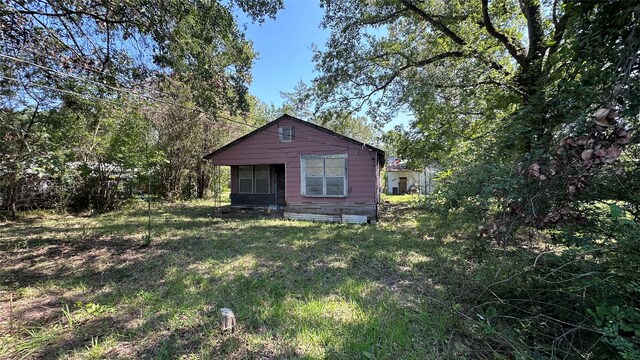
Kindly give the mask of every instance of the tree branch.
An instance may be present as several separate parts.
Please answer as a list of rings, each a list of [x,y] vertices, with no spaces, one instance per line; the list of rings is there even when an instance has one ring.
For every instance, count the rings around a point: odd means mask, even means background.
[[[426,59],[421,60],[414,63],[410,63],[403,66],[400,70],[405,70],[411,67],[421,67],[435,62],[446,58],[457,57],[463,57],[464,53],[461,51],[448,51],[450,52],[445,52],[431,57]]]
[[[409,10],[410,9],[404,8],[397,11],[391,13],[386,16],[369,20],[364,20],[360,23],[363,25],[377,25],[381,23],[385,22],[398,17],[403,13]]]
[[[529,47],[526,56],[529,64],[534,61],[543,57],[544,55],[544,44],[542,43],[544,36],[544,32],[542,24],[541,10],[539,0],[520,0],[520,6],[524,15],[527,20]]]
[[[482,0],[482,4],[483,24],[489,34],[503,44],[511,56],[522,66],[526,66],[526,59],[523,53],[523,49],[517,46],[509,40],[507,36],[497,30],[492,23],[489,13],[488,4],[488,0]]]
[[[464,53],[461,51],[448,51],[422,60],[407,63],[390,74],[388,79],[387,79],[381,84],[377,86],[365,95],[360,96],[356,96],[352,98],[346,98],[345,100],[349,102],[358,99],[362,99],[361,103],[355,108],[361,109],[368,100],[376,93],[380,91],[385,91],[398,76],[405,70],[412,68],[422,67],[447,58],[458,57],[463,57]]]
[[[444,23],[441,16],[429,14],[419,8],[408,0],[402,0],[402,2],[408,9],[416,14],[428,23],[443,33],[455,43],[461,46],[465,46],[469,43],[465,40],[446,25]],[[484,58],[477,50],[471,50],[470,54],[477,58],[495,70],[502,72],[506,75],[510,75],[508,71],[505,70],[503,66],[493,60]]]
[[[549,56],[553,55],[557,50],[563,38],[569,18],[569,14],[565,13],[559,18],[557,22],[554,21],[555,28],[553,38],[553,44],[549,48]]]
[[[47,17],[51,17],[60,18],[72,16],[86,16],[95,20],[102,22],[106,24],[127,24],[132,22],[130,20],[126,20],[110,19],[107,17],[97,14],[84,11],[76,10],[72,10],[67,8],[63,8],[60,12],[56,11],[52,12],[46,12],[27,9],[26,8],[23,10],[19,9],[15,9],[16,12],[23,15],[27,15]]]
[[[448,27],[439,19],[432,15],[428,14],[418,7],[407,0],[402,0],[402,2],[408,9],[416,14],[422,18],[434,27],[438,29],[457,44],[463,46],[468,43],[458,35],[452,30]]]
[[[498,87],[507,89],[513,91],[522,96],[526,94],[515,86],[510,84],[504,83],[491,79],[489,80],[485,80],[467,84],[462,83],[454,84],[432,84],[436,88],[443,88],[441,89],[450,88],[455,88],[462,89],[476,87],[484,85],[492,85]]]

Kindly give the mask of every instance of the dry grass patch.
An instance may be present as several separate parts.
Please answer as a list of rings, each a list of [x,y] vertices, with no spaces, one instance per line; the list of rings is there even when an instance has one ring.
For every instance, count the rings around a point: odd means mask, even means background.
[[[0,226],[0,247],[1,311],[0,358],[135,359],[145,357],[162,359],[185,358],[387,358],[453,358],[460,354],[448,344],[468,335],[454,309],[460,285],[469,283],[465,260],[458,258],[460,243],[431,238],[425,233],[426,219],[420,213],[398,202],[375,227],[293,221],[250,215],[220,218],[212,216],[211,204],[202,202],[156,207],[153,211],[152,246],[142,246],[147,223],[145,210],[134,208],[96,217],[73,217],[39,213],[39,217]],[[240,324],[234,334],[222,334],[217,327],[217,309],[231,306]]]

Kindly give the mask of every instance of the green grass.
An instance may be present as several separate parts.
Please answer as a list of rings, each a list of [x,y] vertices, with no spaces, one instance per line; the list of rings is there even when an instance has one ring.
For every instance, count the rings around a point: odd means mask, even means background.
[[[463,243],[449,238],[431,238],[429,215],[402,204],[408,197],[393,197],[376,226],[311,223],[252,215],[215,217],[209,202],[154,205],[151,246],[142,246],[146,231],[147,211],[136,207],[96,217],[61,216],[50,213],[25,214],[20,222],[0,224],[0,270],[1,292],[0,358],[132,358],[149,357],[161,359],[184,358],[397,358],[408,359],[482,357],[490,348],[476,328],[477,323],[460,314],[467,292],[475,286],[472,279],[475,264],[461,255]],[[219,308],[232,307],[239,323],[235,333],[221,333],[217,326]]]
[[[393,195],[382,194],[381,200],[386,203],[391,204],[397,205],[400,204],[409,204],[420,199],[424,197],[423,195],[415,194]]]

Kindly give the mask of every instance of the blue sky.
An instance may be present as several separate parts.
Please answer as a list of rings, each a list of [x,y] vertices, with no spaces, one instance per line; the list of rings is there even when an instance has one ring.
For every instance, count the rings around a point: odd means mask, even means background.
[[[259,58],[255,62],[252,70],[253,76],[253,81],[250,87],[250,92],[265,102],[280,106],[282,102],[279,91],[291,91],[300,80],[309,83],[314,77],[311,46],[315,43],[319,46],[323,46],[328,35],[328,31],[323,31],[319,26],[324,12],[317,1],[286,1],[284,10],[279,11],[275,20],[268,19],[262,24],[249,24],[246,32],[247,38],[253,42],[254,48],[258,53]]]
[[[320,6],[318,1],[310,0],[290,0],[285,2],[285,8],[278,12],[275,20],[266,19],[263,24],[251,23],[243,14],[239,14],[239,22],[247,24],[246,37],[253,42],[254,50],[258,52],[258,58],[254,63],[252,71],[253,81],[249,89],[252,94],[268,104],[272,103],[277,106],[281,105],[283,100],[280,96],[280,91],[292,91],[295,85],[301,80],[309,84],[315,76],[311,47],[313,43],[322,49],[330,32],[319,27],[323,16],[323,10]],[[406,123],[408,115],[401,115],[384,128],[389,129],[400,123]]]

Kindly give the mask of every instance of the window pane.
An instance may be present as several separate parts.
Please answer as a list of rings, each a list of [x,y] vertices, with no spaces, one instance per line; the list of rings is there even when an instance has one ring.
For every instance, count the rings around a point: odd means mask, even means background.
[[[344,177],[327,177],[326,180],[326,191],[327,191],[326,195],[344,195]]]
[[[305,194],[308,195],[323,195],[323,178],[319,177],[306,177],[305,180],[306,185]]]
[[[315,176],[322,177],[324,172],[324,166],[323,159],[305,159],[305,175],[308,176]]]
[[[303,160],[305,160],[306,167],[323,167],[324,165],[324,159],[320,158],[308,158]]]
[[[343,186],[344,184],[344,177],[328,177],[326,178],[327,186],[339,186],[337,185]]]
[[[344,168],[344,158],[328,158],[324,160],[327,167]]]
[[[315,167],[309,168],[311,167],[306,167],[305,170],[305,175],[307,176],[318,177],[322,177],[323,175],[323,168],[321,167],[319,168]]]
[[[252,179],[252,166],[248,165],[238,166],[239,176],[239,178],[242,179]]]
[[[345,163],[344,159],[327,158],[325,161],[325,167],[326,165],[325,173],[326,171],[326,176],[344,176],[345,164]]]
[[[239,192],[242,193],[251,193],[253,192],[252,185],[252,179],[240,179],[239,182]]]
[[[256,179],[255,188],[256,186],[255,193],[260,194],[268,194],[270,189],[269,188],[269,179]]]
[[[283,141],[291,141],[292,137],[292,128],[289,126],[284,126],[279,128],[279,132],[280,140]]]
[[[306,188],[306,195],[323,195],[323,187],[321,186],[311,186],[307,185]]]
[[[306,177],[305,181],[307,186],[311,185],[314,186],[322,186],[323,184],[323,179],[320,177]]]
[[[344,176],[344,167],[327,167],[326,170],[326,176]]]
[[[269,165],[256,165],[254,168],[255,174],[255,178],[258,179],[269,179]]]

